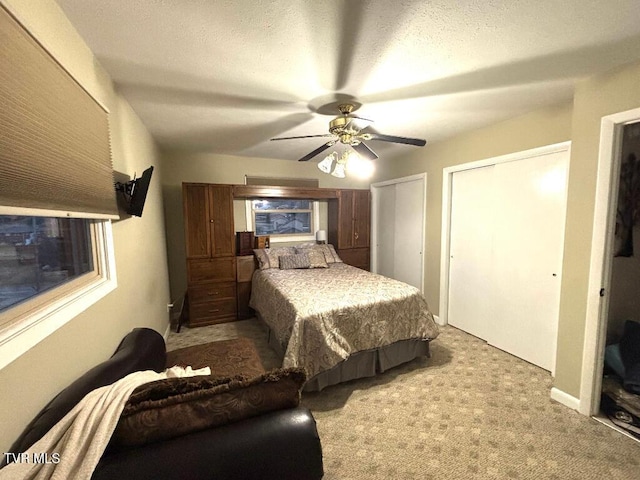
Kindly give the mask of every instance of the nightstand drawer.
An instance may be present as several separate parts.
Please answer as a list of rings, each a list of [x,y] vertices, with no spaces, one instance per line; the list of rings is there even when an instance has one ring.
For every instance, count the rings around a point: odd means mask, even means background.
[[[215,283],[203,284],[194,286],[189,288],[189,301],[194,304],[215,301],[225,299],[236,299],[236,284],[229,282],[217,282]]]
[[[236,277],[235,265],[235,257],[217,257],[208,259],[192,259],[187,261],[187,274],[189,283],[197,282],[218,281],[235,281]]]

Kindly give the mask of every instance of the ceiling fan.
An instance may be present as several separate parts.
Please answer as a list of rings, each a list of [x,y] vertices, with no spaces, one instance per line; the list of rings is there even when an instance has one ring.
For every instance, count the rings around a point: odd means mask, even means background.
[[[375,160],[379,156],[362,141],[375,140],[419,146],[424,146],[427,142],[422,139],[385,135],[373,132],[361,132],[374,121],[352,115],[355,105],[350,103],[344,103],[337,106],[341,114],[329,122],[329,134],[288,137],[271,138],[272,141],[298,139],[302,138],[331,137],[329,141],[298,160],[299,161],[307,161],[331,147],[337,143],[341,143],[350,146],[361,156],[370,160]]]

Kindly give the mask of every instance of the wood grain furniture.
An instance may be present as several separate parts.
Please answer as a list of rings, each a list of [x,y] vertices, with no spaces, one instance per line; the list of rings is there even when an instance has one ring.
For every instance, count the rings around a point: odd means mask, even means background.
[[[343,189],[338,191],[337,200],[329,201],[328,216],[328,237],[329,243],[335,246],[340,257],[345,263],[368,271],[370,267],[370,190],[351,190]]]
[[[240,256],[236,257],[237,269],[237,283],[236,287],[237,295],[237,309],[238,319],[246,319],[254,317],[254,311],[249,305],[251,293],[251,283],[254,272],[256,268],[256,258],[252,255],[245,256]]]
[[[183,199],[187,269],[187,282],[189,317],[189,326],[200,326],[231,321],[237,319],[236,266],[234,225],[233,218],[233,194],[231,185],[207,184],[185,184],[183,186]]]
[[[328,202],[328,239],[345,263],[366,270],[370,269],[370,194],[369,190],[281,187],[193,183],[183,183],[183,201],[187,273],[187,309],[189,326],[194,327],[249,318],[255,313],[249,307],[251,288],[251,277],[255,268],[253,256],[236,256],[240,249],[237,244],[234,226],[233,203],[234,198],[296,198],[323,199]]]

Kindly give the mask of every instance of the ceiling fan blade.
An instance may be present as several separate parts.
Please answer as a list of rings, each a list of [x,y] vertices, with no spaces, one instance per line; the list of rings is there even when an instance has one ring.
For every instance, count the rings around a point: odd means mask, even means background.
[[[408,145],[422,146],[426,145],[426,140],[413,138],[395,136],[385,135],[377,133],[369,133],[371,140],[377,140],[395,143],[410,144]]]
[[[380,157],[370,148],[366,145],[361,142],[355,145],[352,145],[352,147],[360,156],[369,160],[374,160]]]
[[[334,137],[334,135],[332,134],[321,134],[319,135],[298,136],[292,137],[281,137],[269,139],[272,141],[279,140],[284,140],[299,139],[306,138],[327,137]]]
[[[311,159],[325,150],[329,148],[335,144],[335,141],[331,141],[324,144],[298,160],[299,162],[307,161]]]

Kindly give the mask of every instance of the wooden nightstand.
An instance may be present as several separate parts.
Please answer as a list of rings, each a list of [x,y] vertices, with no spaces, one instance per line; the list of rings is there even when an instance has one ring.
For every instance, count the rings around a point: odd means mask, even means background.
[[[245,256],[236,256],[237,270],[236,282],[237,300],[237,313],[238,319],[247,319],[253,317],[255,313],[249,306],[249,302],[251,293],[251,282],[253,274],[256,268],[256,258],[252,255]]]

